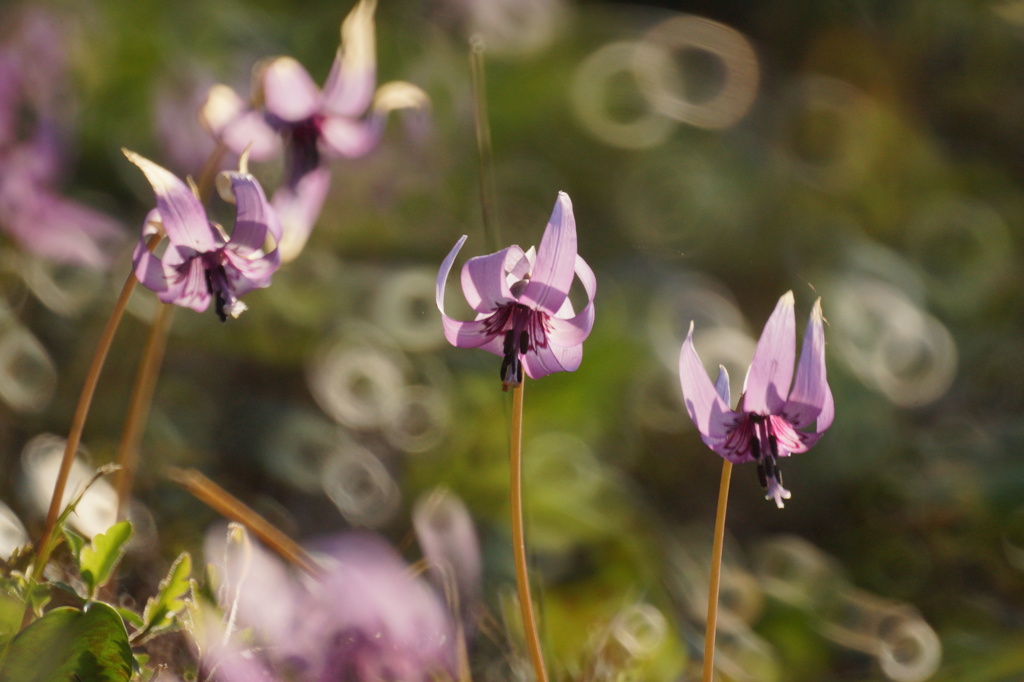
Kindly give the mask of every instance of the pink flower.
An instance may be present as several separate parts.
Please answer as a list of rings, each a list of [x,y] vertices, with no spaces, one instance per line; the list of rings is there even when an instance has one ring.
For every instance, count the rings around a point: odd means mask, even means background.
[[[820,299],[813,305],[794,379],[795,337],[794,298],[791,291],[782,296],[764,328],[745,380],[743,393],[736,411],[729,409],[729,377],[724,367],[720,367],[719,377],[714,387],[693,347],[693,323],[680,353],[680,379],[688,413],[706,445],[732,463],[756,461],[761,484],[766,488],[766,499],[774,499],[780,509],[791,495],[783,486],[777,459],[809,450],[833,422],[834,402],[826,377],[824,333]],[[816,430],[811,432],[800,430],[814,423]]]
[[[203,312],[214,299],[218,318],[237,317],[247,308],[238,298],[254,289],[268,286],[280,262],[276,245],[282,233],[277,218],[257,180],[243,169],[238,172],[222,173],[218,179],[218,186],[224,198],[238,205],[235,226],[229,237],[218,224],[210,222],[202,205],[187,185],[164,168],[126,149],[125,156],[143,171],[155,191],[157,207],[149,214],[133,256],[136,276],[143,285],[157,293],[160,300]],[[148,251],[147,241],[156,225],[163,226],[169,245],[161,258]],[[273,238],[273,248],[265,250],[268,235]]]
[[[462,285],[466,300],[477,313],[475,321],[457,321],[444,313],[444,293],[450,268],[467,237],[463,235],[442,263],[436,284],[436,303],[441,313],[445,336],[452,345],[462,348],[479,348],[503,357],[501,379],[505,388],[521,384],[524,370],[529,377],[536,379],[558,371],[576,371],[582,359],[582,344],[593,327],[596,281],[593,271],[577,253],[576,229],[570,198],[561,191],[538,248],[525,252],[516,244],[493,254],[472,258],[462,268]],[[580,278],[589,300],[583,310],[575,315],[568,296],[574,277]]]

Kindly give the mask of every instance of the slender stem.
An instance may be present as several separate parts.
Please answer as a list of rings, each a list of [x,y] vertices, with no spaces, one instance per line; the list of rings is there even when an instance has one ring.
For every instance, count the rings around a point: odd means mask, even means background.
[[[169,478],[186,489],[191,494],[224,516],[242,524],[268,546],[289,562],[313,576],[319,578],[323,576],[324,568],[300,546],[283,532],[246,505],[197,470],[191,469],[170,468],[167,473]]]
[[[547,682],[547,678],[533,607],[528,577],[523,518],[522,497],[522,463],[521,450],[523,399],[524,388],[522,384],[513,387],[513,407],[510,440],[510,470],[511,516],[513,549],[518,597],[521,608],[526,641],[537,682]]]
[[[481,206],[484,230],[488,248],[496,251],[500,248],[501,242],[494,214],[495,194],[492,166],[492,147],[487,106],[484,61],[485,45],[481,36],[472,36],[471,41],[470,60],[474,106],[474,117],[478,156]]]
[[[49,546],[61,508],[68,477],[80,443],[85,424],[103,366],[112,344],[115,334],[136,284],[137,279],[133,270],[128,276],[102,333],[81,391],[75,413],[74,413],[61,464],[55,484],[42,535],[36,546],[38,553],[32,572],[33,579],[40,575],[48,560]],[[150,239],[149,247],[153,248],[160,239],[159,235],[155,235]]]
[[[710,570],[709,589],[702,682],[711,682],[713,675],[715,645],[722,557],[723,551],[725,522],[729,488],[732,468],[732,463],[725,459],[723,464],[716,517]]]
[[[122,434],[116,454],[115,461],[120,467],[115,476],[114,486],[117,494],[118,504],[118,518],[125,518],[131,494],[143,429],[148,419],[157,380],[164,355],[165,347],[174,309],[172,305],[162,304],[150,330],[136,377]]]

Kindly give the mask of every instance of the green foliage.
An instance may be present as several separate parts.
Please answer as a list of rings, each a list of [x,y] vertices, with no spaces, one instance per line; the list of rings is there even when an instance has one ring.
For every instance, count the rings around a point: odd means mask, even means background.
[[[97,590],[109,580],[123,555],[125,547],[133,532],[130,521],[122,521],[113,524],[105,533],[97,534],[87,546],[75,533],[65,530],[65,536],[68,540],[83,580],[86,584],[89,598],[93,598]]]
[[[0,672],[0,682],[73,682],[77,679],[93,682],[127,682],[132,676],[133,658],[124,624],[115,610],[107,604],[95,602],[89,604],[82,610],[64,607],[52,610],[15,637],[9,647]]]
[[[186,599],[191,587],[190,579],[193,561],[187,552],[183,552],[171,566],[167,575],[160,583],[158,593],[148,600],[143,613],[141,630],[137,637],[141,639],[174,628],[177,623],[177,615],[186,608]]]

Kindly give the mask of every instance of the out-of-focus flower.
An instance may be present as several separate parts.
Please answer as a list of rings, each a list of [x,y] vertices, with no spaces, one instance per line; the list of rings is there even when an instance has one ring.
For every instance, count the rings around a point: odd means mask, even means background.
[[[206,127],[231,150],[237,153],[250,146],[252,160],[263,160],[276,154],[284,140],[286,180],[273,198],[273,204],[281,212],[285,232],[282,242],[282,258],[289,261],[302,249],[322,207],[330,179],[322,157],[357,158],[366,155],[379,142],[390,110],[410,108],[421,109],[430,103],[425,93],[414,85],[399,81],[390,82],[377,89],[374,24],[375,0],[360,0],[341,25],[341,43],[322,91],[299,61],[285,55],[267,60],[256,68],[253,100],[260,109],[254,109],[226,85],[212,87],[199,117]]]
[[[280,262],[277,246],[281,231],[276,215],[255,178],[246,171],[246,158],[243,153],[239,172],[223,172],[216,181],[223,200],[237,204],[237,214],[234,228],[229,238],[220,225],[209,220],[201,203],[189,187],[166,169],[128,150],[124,150],[125,156],[143,171],[155,191],[157,207],[148,215],[133,257],[136,276],[143,285],[157,293],[160,300],[203,312],[213,297],[218,318],[238,317],[247,307],[238,299],[253,289],[267,287]],[[162,227],[169,242],[162,259],[147,249],[147,239]]]
[[[206,642],[198,642],[205,665],[220,682],[299,679],[310,682],[402,680],[406,682],[426,682],[451,673],[453,669],[453,628],[437,595],[422,579],[414,576],[404,562],[384,540],[372,534],[352,534],[335,538],[321,547],[318,555],[326,574],[319,580],[298,580],[276,558],[246,540],[226,540],[223,532],[216,532],[207,537],[206,556],[217,563],[223,580],[217,592],[227,619],[219,633],[206,627]],[[246,652],[230,633],[232,627],[251,628],[257,647]],[[229,532],[238,535],[237,525]]]
[[[429,566],[429,572],[433,580],[453,602],[457,600],[457,611],[468,624],[472,625],[482,597],[482,565],[479,541],[469,511],[463,502],[449,490],[442,487],[416,501],[413,511],[413,525],[418,541]]]
[[[794,299],[791,291],[781,297],[766,324],[758,343],[744,383],[743,393],[736,411],[730,410],[729,380],[727,371],[722,366],[716,384],[712,384],[694,348],[692,323],[680,355],[680,378],[687,410],[705,443],[714,451],[733,463],[756,461],[761,484],[766,490],[766,499],[774,499],[780,509],[791,495],[783,486],[777,458],[805,452],[817,443],[834,418],[834,402],[826,377],[824,332],[820,301],[816,301],[809,320],[794,378],[795,340]],[[816,421],[816,430],[812,432],[799,430],[808,426]]]
[[[521,384],[524,370],[529,377],[536,379],[555,372],[577,370],[582,358],[582,344],[593,327],[596,279],[592,270],[577,253],[577,236],[571,201],[566,193],[560,192],[538,249],[525,252],[516,244],[490,255],[471,258],[462,268],[462,286],[466,301],[478,313],[474,321],[461,321],[450,318],[444,313],[444,294],[448,275],[455,259],[466,239],[464,234],[441,264],[436,283],[436,303],[441,313],[445,336],[452,345],[462,348],[479,348],[503,357],[500,373],[504,388]],[[583,310],[575,315],[568,295],[575,275],[582,283],[589,300]]]
[[[25,14],[18,24],[22,35],[20,40],[0,47],[0,227],[27,251],[54,261],[97,268],[106,266],[125,234],[116,221],[86,206],[62,197],[54,189],[60,178],[64,157],[58,119],[68,108],[64,102],[64,54],[54,46],[61,45],[61,36],[53,19],[40,10]]]

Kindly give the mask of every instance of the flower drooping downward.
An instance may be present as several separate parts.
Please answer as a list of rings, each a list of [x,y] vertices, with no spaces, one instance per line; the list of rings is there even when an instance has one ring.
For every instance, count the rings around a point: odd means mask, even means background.
[[[479,348],[503,357],[501,377],[504,388],[521,384],[524,374],[534,379],[556,372],[577,370],[582,358],[582,344],[593,327],[596,281],[593,271],[577,253],[576,230],[571,201],[566,193],[560,192],[538,249],[525,252],[516,244],[495,253],[470,259],[462,268],[462,287],[467,302],[478,313],[474,321],[461,321],[450,318],[444,313],[444,295],[447,278],[454,261],[467,237],[463,236],[444,260],[437,276],[436,303],[441,312],[445,336],[452,345],[462,348]],[[576,315],[567,296],[574,278],[579,277],[588,297],[587,305]]]
[[[237,318],[246,308],[239,298],[253,289],[267,287],[280,262],[277,245],[282,233],[276,215],[257,180],[246,171],[246,159],[243,155],[239,172],[223,172],[217,179],[218,189],[223,199],[237,205],[237,215],[233,232],[228,236],[220,225],[209,220],[201,203],[189,187],[166,169],[132,152],[124,150],[127,157],[143,171],[155,191],[157,207],[148,215],[133,257],[136,276],[143,285],[156,292],[160,300],[203,312],[213,298],[218,317],[224,322],[228,316]],[[169,243],[161,259],[147,248],[147,239],[162,227]]]
[[[255,68],[253,106],[247,103],[227,85],[213,86],[199,116],[206,128],[236,154],[250,146],[253,161],[265,160],[285,150],[285,181],[272,198],[285,229],[281,250],[283,261],[291,260],[302,250],[324,203],[330,183],[330,171],[324,160],[333,158],[354,159],[367,155],[380,142],[389,113],[401,109],[425,109],[430,101],[422,89],[403,81],[392,81],[377,88],[374,15],[377,0],[360,0],[341,24],[340,45],[322,90],[309,73],[295,58],[284,56],[264,60]]]
[[[766,499],[773,499],[780,509],[791,495],[783,486],[778,459],[809,450],[832,423],[834,415],[833,397],[826,378],[824,335],[820,299],[814,305],[803,341],[799,363],[794,378],[795,338],[794,296],[790,291],[782,296],[764,328],[744,383],[743,393],[736,411],[729,409],[729,376],[722,366],[717,382],[713,386],[694,348],[692,322],[680,356],[680,378],[687,410],[705,442],[712,450],[733,463],[756,461],[761,484],[766,490]],[[800,430],[815,423],[814,432]]]

